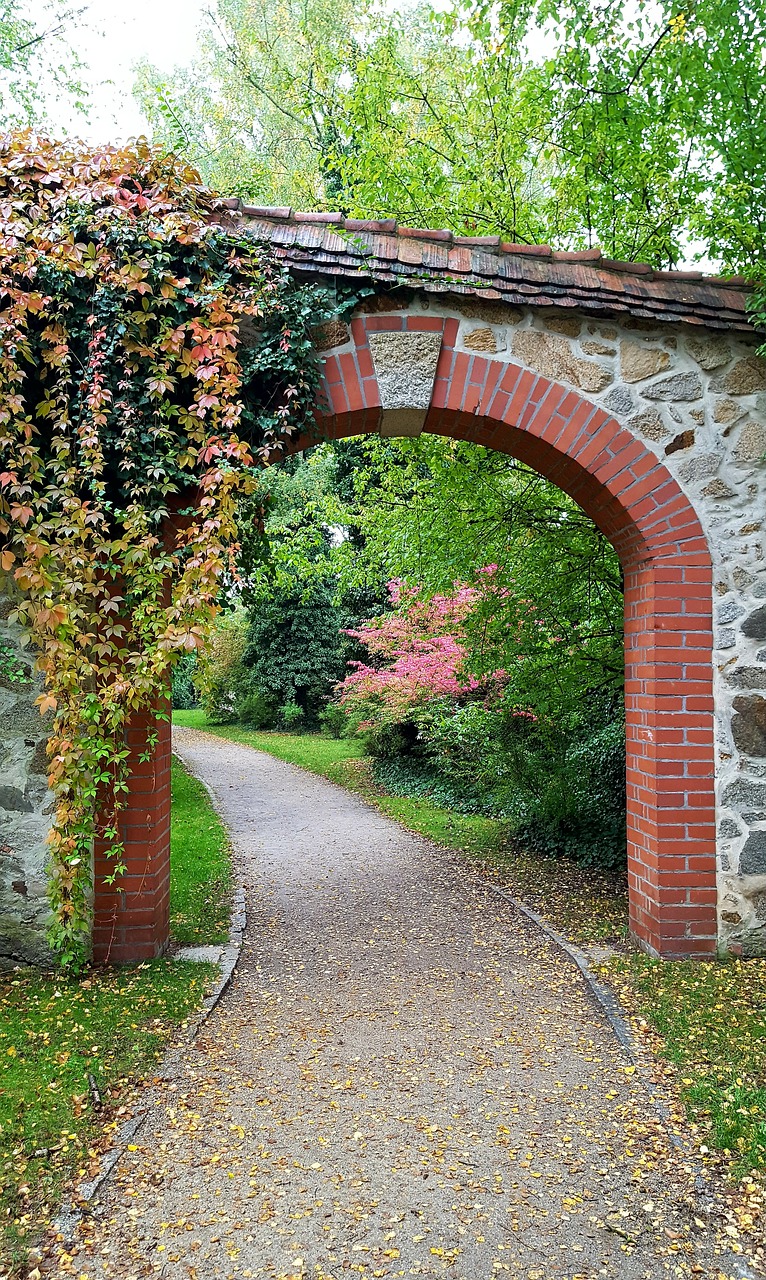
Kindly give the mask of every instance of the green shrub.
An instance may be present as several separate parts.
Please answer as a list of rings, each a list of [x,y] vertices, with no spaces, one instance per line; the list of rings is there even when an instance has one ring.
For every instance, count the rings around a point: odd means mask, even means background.
[[[531,850],[548,855],[569,857],[585,865],[597,866],[609,870],[623,868],[626,857],[625,778],[625,736],[622,721],[616,721],[598,730],[583,740],[572,744],[549,772],[546,785],[515,832],[517,840]]]
[[[567,720],[538,719],[507,704],[488,707],[479,700],[460,705],[453,699],[433,700],[417,711],[417,724],[379,724],[363,733],[364,748],[375,758],[374,774],[390,794],[422,797],[466,815],[477,814],[507,820],[518,844],[546,856],[563,857],[609,870],[624,867],[626,852],[625,796],[625,742],[622,716],[612,707],[592,703],[589,710],[594,726]]]
[[[220,615],[214,624],[205,650],[198,659],[196,682],[202,706],[208,718],[214,723],[233,723],[237,717],[237,703],[242,689],[249,684],[249,674],[244,667],[243,660],[247,644],[248,628],[248,617],[243,611],[238,610],[231,613]]]
[[[348,716],[342,707],[334,703],[329,703],[319,716],[319,723],[321,730],[337,740],[347,736],[349,728]]]
[[[287,732],[294,732],[298,731],[305,726],[306,714],[303,708],[295,702],[287,702],[279,709],[278,718],[280,724]]]
[[[290,727],[299,723],[315,728],[334,684],[342,676],[345,641],[340,633],[341,616],[333,600],[334,583],[329,575],[290,576],[286,574],[261,585],[259,592],[248,595],[248,641],[244,662],[258,687],[273,696],[276,705],[284,708],[296,706],[302,711],[300,717],[290,710],[287,721],[279,712],[283,723]]]
[[[173,672],[172,681],[172,706],[174,710],[192,710],[198,705],[197,693],[194,684],[194,676],[196,668],[196,653],[190,653],[179,660]]]
[[[237,722],[256,729],[273,729],[277,720],[277,713],[275,705],[260,689],[251,684],[237,701],[235,707],[235,715]]]
[[[378,759],[389,759],[411,754],[416,748],[419,734],[417,725],[412,722],[394,723],[382,722],[362,731],[361,735],[366,753]]]
[[[415,797],[425,799],[440,807],[465,815],[480,815],[490,817],[502,817],[492,793],[481,793],[478,788],[455,776],[449,777],[425,760],[416,756],[400,756],[385,758],[377,758],[373,765],[373,777],[391,795],[401,797]]]

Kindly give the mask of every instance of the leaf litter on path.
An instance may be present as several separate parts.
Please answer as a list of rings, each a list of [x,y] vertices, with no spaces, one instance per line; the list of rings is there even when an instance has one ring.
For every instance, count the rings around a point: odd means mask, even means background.
[[[701,1214],[693,1163],[674,1145],[640,1082],[569,961],[509,904],[500,902],[452,855],[444,854],[322,780],[238,745],[186,731],[178,738],[185,761],[212,786],[249,886],[249,922],[243,955],[230,988],[197,1038],[154,1092],[148,1118],[72,1241],[54,1241],[43,1271],[90,1280],[247,1278],[341,1280],[345,1277],[446,1277],[450,1280],[589,1280],[601,1276],[632,1280],[699,1275],[724,1280],[739,1274],[742,1245],[724,1211]]]

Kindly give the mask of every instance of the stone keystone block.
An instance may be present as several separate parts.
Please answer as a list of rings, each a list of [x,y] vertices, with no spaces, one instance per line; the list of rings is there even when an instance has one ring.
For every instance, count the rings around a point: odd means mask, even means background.
[[[442,333],[418,332],[383,331],[369,334],[369,344],[378,384],[382,409],[381,436],[417,436],[421,433],[431,401],[437,366],[442,343]]]

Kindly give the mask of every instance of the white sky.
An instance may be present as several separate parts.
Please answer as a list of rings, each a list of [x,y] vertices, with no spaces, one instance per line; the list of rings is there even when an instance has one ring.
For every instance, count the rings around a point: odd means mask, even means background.
[[[62,126],[95,143],[116,142],[149,130],[147,124],[132,95],[135,64],[145,57],[169,74],[175,66],[189,63],[195,51],[197,33],[205,6],[210,8],[210,0],[82,0],[88,8],[69,35],[69,43],[76,47],[89,69],[86,78],[91,88],[89,118],[84,122],[81,117],[61,117]],[[27,0],[20,8],[40,29],[50,25],[51,15],[68,6],[61,0]]]

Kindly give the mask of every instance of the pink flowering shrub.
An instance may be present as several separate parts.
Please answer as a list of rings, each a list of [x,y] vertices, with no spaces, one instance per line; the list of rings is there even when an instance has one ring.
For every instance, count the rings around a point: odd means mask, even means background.
[[[456,583],[452,593],[421,600],[417,589],[407,587],[398,579],[387,584],[393,611],[346,633],[364,644],[370,656],[370,662],[350,662],[352,670],[336,688],[337,701],[364,729],[374,724],[403,722],[413,717],[418,709],[437,699],[497,698],[507,675],[501,668],[479,678],[467,670],[468,644],[465,626],[482,599],[482,590]],[[497,566],[488,566],[481,571],[489,584]]]

